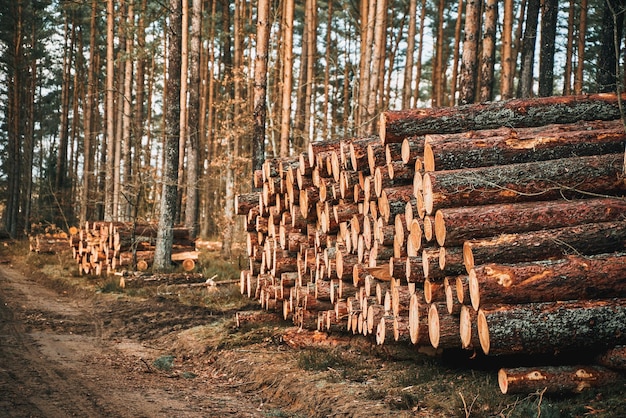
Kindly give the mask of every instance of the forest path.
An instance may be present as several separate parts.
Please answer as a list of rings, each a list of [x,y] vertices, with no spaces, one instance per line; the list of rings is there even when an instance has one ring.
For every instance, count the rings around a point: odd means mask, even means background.
[[[125,303],[113,295],[90,295],[85,292],[71,292],[55,289],[36,279],[28,277],[5,265],[0,265],[0,416],[13,417],[131,417],[219,417],[254,417],[263,416],[259,410],[217,375],[204,368],[196,370],[193,364],[184,365],[190,370],[164,371],[154,367],[153,360],[167,356],[167,347],[158,347],[148,336],[158,335],[171,330],[171,321],[158,320],[159,306],[149,301],[138,304]],[[137,332],[120,332],[120,327],[130,324],[137,324]],[[196,313],[196,320],[202,320]]]

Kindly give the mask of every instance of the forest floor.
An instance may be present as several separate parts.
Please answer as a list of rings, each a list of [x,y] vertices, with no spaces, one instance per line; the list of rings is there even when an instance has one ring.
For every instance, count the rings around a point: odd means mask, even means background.
[[[357,417],[560,417],[581,416],[614,417],[626,411],[626,384],[622,381],[602,390],[590,390],[578,395],[550,396],[539,393],[521,396],[501,395],[497,382],[497,369],[508,360],[470,358],[467,353],[423,353],[405,342],[377,346],[370,338],[339,333],[308,338],[309,343],[295,348],[288,340],[298,332],[286,321],[251,323],[235,327],[235,311],[259,309],[256,303],[240,295],[236,285],[225,285],[210,296],[205,289],[165,291],[121,291],[103,279],[78,276],[68,254],[45,255],[28,252],[27,244],[0,241],[0,417]]]

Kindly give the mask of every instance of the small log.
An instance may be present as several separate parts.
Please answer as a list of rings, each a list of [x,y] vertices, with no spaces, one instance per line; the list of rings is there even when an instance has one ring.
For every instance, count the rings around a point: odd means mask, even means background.
[[[252,311],[240,311],[236,312],[235,317],[236,327],[240,328],[245,325],[258,325],[268,323],[272,323],[281,322],[281,317],[277,312],[269,311],[257,310]]]
[[[497,203],[509,203],[555,199],[563,197],[576,198],[591,194],[609,194],[624,190],[626,186],[622,177],[624,158],[623,153],[569,158],[498,166],[425,173],[423,177],[423,194],[426,213],[431,215],[439,209],[469,205],[476,206]]]
[[[583,255],[591,255],[626,250],[626,221],[595,223],[547,230],[529,232],[518,234],[504,234],[497,237],[465,241],[463,248],[463,257],[465,266],[468,273],[475,265],[506,261],[508,263],[514,263],[554,258],[561,258],[574,252]]]
[[[381,115],[379,136],[383,144],[399,142],[410,136],[437,133],[450,133],[474,130],[498,128],[502,126],[515,127],[541,126],[556,123],[572,123],[584,120],[615,120],[621,117],[617,95],[608,93],[599,94],[516,99],[498,102],[465,105],[451,108],[419,108],[385,112]]]
[[[609,300],[597,300],[535,303],[519,305],[498,305],[490,307],[481,307],[478,313],[477,320],[480,343],[484,353],[490,355],[517,354],[554,354],[565,351],[573,351],[587,349],[604,349],[626,343],[626,299],[611,299]]]
[[[584,365],[574,366],[556,366],[505,368],[500,369],[498,373],[498,381],[500,389],[503,394],[525,394],[538,392],[552,394],[579,393],[590,388],[598,388],[614,384],[622,379],[620,375],[603,367]]]
[[[564,259],[548,260],[516,264],[487,264],[475,266],[469,273],[469,289],[472,306],[477,311],[481,305],[498,304],[515,304],[537,302],[546,302],[558,300],[595,299],[618,297],[626,297],[626,254],[604,254],[590,257],[570,256]]]

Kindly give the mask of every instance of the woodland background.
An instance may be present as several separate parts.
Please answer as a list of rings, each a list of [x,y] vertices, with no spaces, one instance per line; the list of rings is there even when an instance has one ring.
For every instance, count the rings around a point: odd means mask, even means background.
[[[283,0],[0,0],[0,215],[4,233],[15,238],[29,233],[32,229],[53,224],[65,229],[86,221],[156,221],[168,215],[168,223],[186,224],[194,236],[220,238],[224,255],[228,257],[238,232],[233,196],[252,189],[252,174],[266,158],[296,156],[312,141],[367,136],[377,132],[378,114],[387,109],[451,106],[521,97],[622,91],[624,61],[624,0],[363,0],[357,1]]]

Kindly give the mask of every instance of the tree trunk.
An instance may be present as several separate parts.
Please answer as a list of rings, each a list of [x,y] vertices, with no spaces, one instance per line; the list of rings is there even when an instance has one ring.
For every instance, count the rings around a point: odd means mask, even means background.
[[[269,40],[269,0],[258,1],[257,12],[257,37],[255,63],[254,84],[254,130],[252,140],[252,171],[261,169],[265,156],[265,139],[267,108],[266,98],[267,92],[267,71]]]
[[[198,186],[199,180],[199,155],[200,143],[199,120],[200,116],[199,112],[200,102],[200,52],[202,17],[202,0],[194,0],[192,7],[191,43],[190,48],[189,103],[188,119],[189,131],[187,154],[187,162],[186,166],[187,172],[187,198],[185,208],[185,225],[188,229],[192,238],[196,238],[199,227],[199,190]]]
[[[170,268],[172,250],[173,234],[173,227],[176,216],[177,204],[177,195],[180,130],[180,102],[181,62],[182,0],[170,0],[169,7],[170,11],[168,31],[171,35],[168,54],[167,100],[169,104],[166,108],[166,141],[164,149],[165,157],[164,162],[159,223],[153,271],[162,271]]]
[[[107,41],[106,56],[106,112],[105,116],[106,122],[106,153],[106,157],[105,180],[104,213],[104,219],[112,222],[114,214],[114,187],[113,183],[114,173],[115,137],[114,98],[114,76],[115,78],[114,70],[115,66],[114,57],[114,24],[115,16],[113,0],[107,0],[107,33],[106,37]]]
[[[621,44],[623,27],[623,0],[607,0],[604,4],[602,16],[602,24],[599,30],[599,37],[600,49],[598,53],[597,64],[597,83],[599,92],[610,92],[621,91],[618,87],[617,83],[622,83],[618,70],[619,68],[616,56],[616,48],[620,48]]]
[[[517,234],[505,234],[492,238],[467,240],[463,246],[463,252],[465,267],[468,272],[477,265],[492,263],[515,263],[528,261],[543,260],[551,258],[560,258],[574,252],[578,254],[589,255],[622,251],[626,248],[626,223],[622,221],[589,224]]]
[[[604,254],[590,257],[570,256],[564,259],[550,260],[516,264],[484,264],[476,266],[469,272],[469,287],[472,306],[477,311],[479,307],[495,304],[515,304],[583,299],[601,299],[626,296],[626,254]]]
[[[574,32],[575,24],[574,24],[576,8],[576,4],[575,0],[569,0],[568,22],[567,27],[568,28],[565,54],[566,62],[565,61],[564,76],[563,95],[572,95],[572,72],[574,52]]]
[[[529,0],[528,3],[524,35],[522,45],[520,69],[517,97],[526,98],[533,96],[533,76],[535,47],[540,6],[540,0]]]
[[[624,190],[626,186],[620,177],[623,170],[623,153],[571,158],[468,169],[452,170],[426,173],[423,178],[423,188],[424,206],[427,214],[432,214],[439,209],[467,205],[476,206],[497,203],[507,203],[542,200],[551,200],[563,197],[573,198],[594,194],[605,194]]]
[[[460,91],[459,104],[464,105],[475,102],[478,55],[478,42],[480,31],[480,25],[481,3],[477,0],[468,0],[466,6],[465,30],[464,28],[465,38],[463,44],[463,49],[461,70]]]
[[[617,96],[613,94],[595,94],[591,95],[551,97],[528,99],[514,99],[508,101],[460,106],[453,108],[418,108],[384,112],[381,116],[379,137],[383,143],[401,142],[406,138],[419,135],[452,133],[497,128],[505,126],[511,128],[532,127],[558,123],[560,124],[577,122],[585,120],[612,120],[621,118]]]
[[[585,57],[585,41],[586,35],[587,13],[587,6],[588,0],[581,0],[581,3],[579,11],[579,22],[577,42],[577,63],[574,84],[574,94],[582,94],[583,90],[583,77]]]
[[[487,0],[485,4],[485,17],[483,38],[482,47],[482,54],[480,76],[480,102],[492,101],[493,97],[494,72],[496,37],[496,29],[498,18],[498,13],[497,0]]]
[[[289,155],[290,130],[291,124],[291,100],[293,72],[293,60],[294,8],[294,0],[286,0],[285,5],[284,28],[284,42],[282,54],[284,71],[283,82],[281,117],[280,142],[280,156],[285,157]]]
[[[402,96],[402,108],[409,108],[411,104],[413,75],[414,65],[414,58],[417,14],[417,0],[409,0],[409,17],[407,41],[406,61],[404,71],[404,80]]]
[[[378,87],[384,76],[381,72],[381,66],[383,65],[385,57],[386,18],[387,8],[387,0],[376,0],[376,7],[373,51],[371,73],[369,80],[368,100],[367,111],[367,120],[363,121],[366,125],[366,130],[367,134],[372,134],[374,130],[377,111],[383,96],[383,90]]]
[[[477,318],[478,330],[481,346],[485,354],[491,355],[530,354],[555,354],[569,351],[574,352],[581,350],[600,349],[626,343],[626,299],[611,299],[609,300],[599,300],[535,303],[519,305],[501,305],[479,309]]]
[[[558,9],[558,0],[543,0],[541,7],[541,39],[539,69],[539,97],[545,97],[553,95],[554,71],[554,66],[555,44]]]
[[[500,93],[503,100],[507,100],[513,97],[512,89],[513,85],[514,72],[515,62],[513,56],[513,41],[512,37],[514,13],[513,4],[513,0],[504,0],[504,11],[502,35],[502,44],[501,57],[502,67],[500,85]]]
[[[463,0],[459,0],[457,8],[457,18],[455,26],[455,33],[453,51],[453,60],[450,93],[449,106],[454,106],[456,103],[456,93],[458,84],[459,54],[460,47],[461,29],[461,25],[463,17]]]

